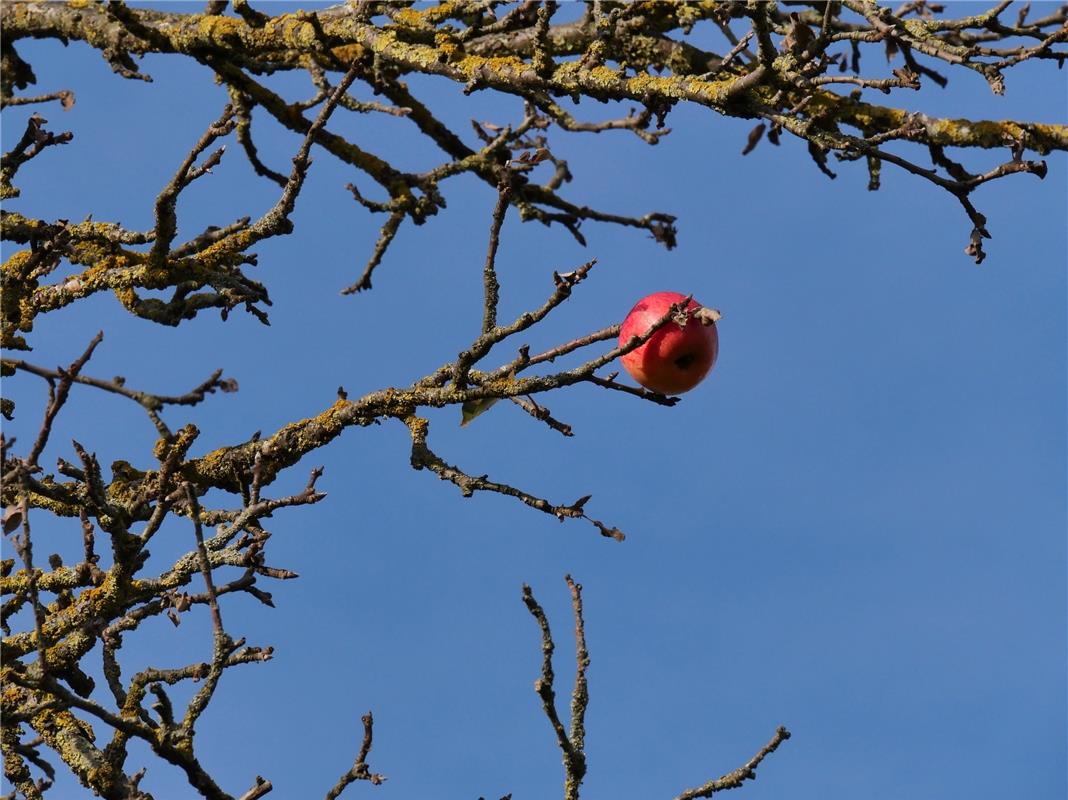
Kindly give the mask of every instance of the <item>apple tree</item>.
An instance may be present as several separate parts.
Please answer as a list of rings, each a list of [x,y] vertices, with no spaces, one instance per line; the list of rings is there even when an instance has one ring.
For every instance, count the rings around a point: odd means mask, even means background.
[[[431,445],[431,420],[444,407],[471,425],[497,401],[513,405],[552,435],[573,433],[546,405],[571,387],[596,385],[622,400],[672,407],[679,398],[627,383],[614,366],[667,327],[689,324],[684,296],[621,337],[619,321],[561,337],[547,325],[571,299],[605,276],[595,257],[548,272],[541,294],[524,296],[522,311],[503,313],[501,255],[507,220],[537,223],[585,245],[590,229],[652,240],[669,251],[686,235],[670,209],[635,208],[633,197],[605,206],[586,203],[579,166],[560,156],[559,142],[592,134],[630,136],[651,148],[669,139],[672,123],[748,121],[741,155],[770,144],[813,162],[813,181],[842,175],[842,195],[877,189],[892,170],[926,196],[947,195],[959,206],[960,246],[974,263],[983,263],[996,227],[975,199],[977,188],[1015,180],[1021,196],[1048,171],[1043,155],[1068,149],[1068,126],[1047,120],[959,118],[938,108],[910,109],[909,93],[976,75],[989,86],[992,110],[1019,70],[1062,68],[1068,55],[1068,6],[1001,2],[967,15],[956,5],[913,0],[895,8],[873,2],[586,2],[451,0],[432,5],[360,0],[299,10],[240,0],[165,5],[79,0],[46,3],[11,0],[1,6],[4,119],[20,135],[2,159],[4,417],[24,426],[3,438],[3,730],[4,773],[13,795],[40,799],[66,770],[88,791],[105,798],[148,798],[139,746],[178,769],[199,797],[251,800],[271,792],[270,763],[245,787],[214,776],[196,745],[203,714],[225,691],[224,675],[272,659],[272,645],[240,638],[226,606],[239,596],[274,605],[266,585],[296,576],[271,558],[269,519],[277,512],[326,502],[313,456],[347,432],[393,422],[407,429],[410,465],[454,485],[461,495],[497,494],[608,541],[623,541],[626,523],[583,494],[561,498],[453,463]],[[34,360],[35,344],[64,337],[59,321],[70,307],[110,297],[108,308],[162,327],[197,326],[208,313],[269,323],[272,285],[253,276],[280,239],[302,240],[295,213],[318,170],[379,228],[348,282],[327,286],[309,259],[306,291],[362,295],[350,302],[375,303],[374,282],[409,270],[394,245],[443,213],[455,185],[477,184],[493,203],[481,226],[478,317],[449,361],[356,395],[340,386],[334,398],[278,425],[264,412],[258,433],[208,441],[182,414],[238,387],[227,368],[176,394],[94,372],[93,360],[107,332],[73,345],[69,362],[57,368]],[[28,199],[81,190],[93,209],[125,187],[37,187],[32,167],[79,141],[61,118],[79,99],[77,73],[64,85],[38,86],[40,47],[57,43],[104,60],[118,81],[151,82],[154,65],[195,64],[204,86],[184,78],[183,91],[214,90],[220,97],[216,116],[185,152],[157,152],[170,171],[145,212],[152,224],[133,228],[100,212],[80,221],[26,209]],[[575,630],[574,680],[568,713],[558,710],[549,617],[528,586],[521,597],[537,625],[543,655],[535,690],[564,764],[565,798],[577,798],[586,773],[587,650],[581,585],[567,577]],[[96,393],[119,397],[153,427],[152,447],[130,447],[107,468],[87,445],[91,429],[63,442],[53,433],[70,408]],[[200,656],[133,667],[123,647],[154,619],[180,620],[203,611],[211,623],[211,643]],[[243,159],[258,178],[259,198],[201,225],[187,197],[233,159]],[[744,786],[790,734],[781,726],[749,746],[752,758],[677,794],[689,800]],[[456,125],[454,111],[419,89],[428,76],[461,88],[458,109],[490,97],[511,115]],[[320,780],[330,799],[354,783],[386,780],[372,765],[373,717],[366,714],[354,764],[336,783]],[[423,144],[408,162],[383,153],[388,126],[406,126]],[[273,163],[257,143],[277,129],[298,137],[289,164]],[[188,547],[161,566],[148,556],[173,528],[188,531]],[[40,409],[12,401],[7,386],[40,381],[48,394]],[[41,532],[63,529],[79,540],[75,558],[52,555]],[[116,153],[142,124],[118,111],[109,137]],[[526,338],[544,331],[552,344],[532,349]],[[281,488],[296,469],[307,475],[293,491]],[[375,121],[353,129],[339,122],[345,115]],[[179,350],[159,356],[161,364],[189,356]]]

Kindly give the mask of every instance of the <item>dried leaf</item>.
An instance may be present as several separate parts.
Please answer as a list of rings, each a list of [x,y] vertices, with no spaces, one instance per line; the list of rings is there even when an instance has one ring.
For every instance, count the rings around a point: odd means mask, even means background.
[[[691,314],[693,318],[705,326],[713,325],[723,318],[720,310],[706,307],[702,307]]]
[[[762,122],[752,129],[748,135],[746,144],[741,153],[744,157],[754,150],[764,134],[766,127],[765,123]]]
[[[625,540],[625,534],[617,528],[608,526],[601,522],[595,519],[589,519],[598,529],[602,535],[620,542]]]
[[[22,524],[23,516],[21,508],[16,506],[12,506],[5,509],[3,516],[3,529],[5,534],[9,534],[16,530]]]
[[[982,263],[986,256],[982,246],[982,238],[990,238],[988,233],[978,227],[974,227],[971,233],[969,245],[965,248],[964,252],[968,255],[973,257],[977,265]]]
[[[477,400],[470,400],[463,403],[461,410],[462,412],[461,427],[464,427],[474,419],[487,411],[498,402],[498,398],[486,398]]]
[[[790,16],[791,22],[790,28],[782,43],[782,47],[784,51],[790,51],[798,54],[802,53],[815,38],[815,35],[809,27],[801,21],[799,15],[795,12],[791,12]]]
[[[821,171],[831,179],[835,179],[837,177],[835,173],[828,168],[827,163],[827,158],[826,151],[813,141],[808,142],[808,151],[813,160]]]

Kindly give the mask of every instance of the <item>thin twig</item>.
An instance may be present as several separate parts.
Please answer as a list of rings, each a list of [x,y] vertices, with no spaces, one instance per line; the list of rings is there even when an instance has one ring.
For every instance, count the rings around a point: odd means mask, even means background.
[[[484,302],[482,333],[487,334],[497,326],[497,307],[499,299],[499,285],[495,264],[501,230],[509,204],[512,191],[510,180],[506,177],[500,182],[497,202],[493,212],[486,258],[483,270]]]
[[[516,487],[490,480],[487,475],[476,476],[468,474],[458,467],[448,463],[430,449],[427,443],[429,424],[427,420],[413,415],[404,420],[412,435],[411,466],[417,470],[428,469],[440,478],[456,485],[464,497],[471,497],[476,492],[490,492],[512,497],[535,509],[551,515],[562,521],[569,518],[584,519],[596,527],[602,536],[623,542],[625,536],[622,532],[588,516],[584,510],[585,504],[591,499],[590,495],[583,496],[570,505],[558,505]]]
[[[554,676],[552,659],[555,648],[546,614],[534,597],[530,586],[524,584],[522,588],[523,602],[536,621],[541,632],[542,667],[540,677],[535,681],[534,688],[542,702],[543,710],[556,736],[563,758],[565,770],[565,800],[578,800],[580,787],[586,772],[586,760],[584,750],[585,733],[584,720],[588,699],[588,688],[586,682],[586,670],[589,664],[589,656],[586,650],[582,612],[581,589],[568,574],[565,578],[571,592],[576,628],[576,649],[577,667],[575,687],[572,695],[570,724],[572,729],[569,735],[560,719],[555,706]]]
[[[154,242],[148,258],[161,264],[166,257],[177,231],[176,203],[179,194],[197,178],[210,172],[213,167],[218,165],[226,148],[221,147],[214,151],[199,166],[193,167],[198,157],[218,139],[229,134],[235,126],[233,106],[227,105],[218,119],[210,125],[188,154],[171,180],[158,195],[155,204],[155,217]]]
[[[47,444],[55,417],[66,402],[72,384],[80,371],[92,356],[94,350],[103,338],[103,332],[99,331],[82,354],[66,369],[57,370],[60,376],[58,385],[53,392],[37,437],[33,446],[26,460],[27,467],[32,468],[36,466],[39,457]],[[50,391],[52,385],[50,381]]]
[[[185,394],[172,396],[166,395],[157,395],[128,388],[122,378],[106,380],[74,373],[67,369],[52,370],[32,364],[21,359],[3,359],[3,366],[33,374],[50,381],[67,379],[74,383],[89,386],[126,397],[138,403],[148,412],[151,420],[161,435],[167,437],[172,435],[170,430],[158,416],[158,411],[168,405],[194,406],[203,401],[207,394],[211,394],[218,390],[228,393],[237,390],[237,383],[232,379],[223,378],[221,369],[217,370],[203,382]]]
[[[678,795],[674,800],[692,800],[709,797],[716,792],[741,787],[746,780],[754,780],[756,776],[756,769],[765,758],[776,750],[780,744],[790,738],[791,733],[784,727],[779,727],[770,741],[766,744],[745,764],[741,767],[716,779],[712,780],[701,786],[687,790]]]
[[[570,722],[570,734],[569,739],[576,756],[575,763],[571,765],[575,784],[575,798],[578,794],[578,787],[584,776],[586,768],[584,752],[585,740],[585,716],[589,701],[588,683],[586,673],[591,661],[585,639],[582,592],[582,586],[574,581],[569,573],[564,577],[571,594],[575,623],[576,669],[575,681],[571,699]]]
[[[386,780],[385,776],[370,771],[367,761],[372,745],[373,733],[373,714],[369,711],[361,718],[364,730],[363,738],[359,752],[353,765],[326,794],[326,800],[336,800],[351,783],[360,780],[366,780],[375,785],[379,785]]]
[[[19,490],[22,536],[15,541],[15,547],[23,561],[27,576],[28,594],[34,622],[35,640],[41,676],[49,675],[48,642],[45,637],[44,628],[46,612],[40,601],[38,586],[38,573],[33,564],[32,542],[29,519],[30,506],[25,477],[25,470],[20,470]]]
[[[190,515],[194,525],[197,549],[201,569],[208,595],[212,621],[216,637],[221,637],[225,635],[215,587],[212,575],[212,570],[204,540],[202,526],[200,519],[200,507],[193,484],[186,482],[183,487]]]

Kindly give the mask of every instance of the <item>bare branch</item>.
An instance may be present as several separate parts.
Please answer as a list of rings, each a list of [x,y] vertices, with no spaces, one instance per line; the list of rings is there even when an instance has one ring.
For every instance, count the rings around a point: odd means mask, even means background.
[[[557,738],[557,743],[562,753],[565,770],[565,800],[578,800],[580,787],[586,772],[586,762],[584,750],[585,734],[584,718],[588,700],[588,690],[586,682],[586,670],[589,664],[589,656],[586,649],[582,611],[581,586],[574,583],[569,574],[565,579],[571,592],[575,621],[577,672],[571,703],[570,735],[565,729],[556,711],[552,659],[555,648],[547,618],[528,585],[522,586],[523,602],[540,627],[542,642],[542,664],[540,677],[535,681],[534,688],[541,700],[543,709]]]
[[[676,796],[675,800],[693,800],[710,797],[714,792],[738,788],[747,780],[754,780],[756,776],[756,769],[766,757],[775,751],[781,743],[790,738],[791,733],[784,727],[779,727],[772,739],[759,750],[747,763],[735,770],[705,784],[685,791]]]
[[[363,738],[359,752],[353,765],[326,794],[326,800],[336,800],[349,785],[359,780],[369,781],[373,785],[379,785],[386,780],[385,776],[370,771],[367,761],[372,745],[373,733],[373,714],[369,711],[361,718],[364,730]]]
[[[508,180],[504,178],[498,188],[498,200],[493,212],[487,253],[483,271],[484,297],[484,306],[482,328],[482,333],[487,334],[497,326],[497,306],[499,298],[499,283],[497,277],[495,264],[501,228],[503,224],[511,193],[511,186]]]
[[[194,167],[196,161],[204,151],[220,138],[229,134],[235,126],[233,107],[228,105],[217,120],[211,124],[189,153],[172,179],[157,197],[155,205],[155,215],[156,221],[153,246],[149,257],[160,264],[164,261],[177,231],[176,202],[180,193],[197,178],[207,173],[220,162],[224,151],[223,146],[214,151],[198,166]]]
[[[21,359],[3,359],[4,366],[14,370],[22,371],[39,376],[50,382],[68,380],[73,383],[89,386],[126,397],[136,402],[144,408],[160,435],[169,438],[172,434],[157,413],[166,405],[194,406],[203,401],[207,394],[212,394],[217,390],[227,393],[237,391],[237,381],[222,377],[222,369],[217,370],[203,382],[185,394],[170,396],[153,394],[128,388],[121,377],[106,380],[83,375],[66,370],[52,370],[29,363]]]
[[[91,357],[96,347],[103,339],[102,331],[95,336],[81,356],[74,361],[66,370],[58,370],[60,377],[58,385],[53,390],[50,382],[50,400],[36,440],[26,460],[27,466],[31,468],[37,465],[37,461],[47,444],[55,417],[66,402],[72,384],[82,368]]]
[[[603,536],[621,541],[626,537],[622,532],[586,515],[583,507],[592,498],[588,494],[569,505],[557,505],[513,486],[489,480],[487,475],[473,476],[446,462],[429,449],[427,442],[429,421],[412,415],[404,420],[412,435],[411,465],[417,470],[427,469],[457,486],[464,497],[472,497],[475,492],[486,491],[513,497],[527,505],[563,521],[569,518],[585,519],[595,526]]]
[[[67,143],[73,139],[73,134],[69,132],[54,134],[45,130],[43,125],[48,121],[36,113],[28,120],[26,130],[13,149],[0,157],[0,198],[7,199],[19,196],[19,190],[12,185],[11,181],[22,164],[37,156],[47,147]]]

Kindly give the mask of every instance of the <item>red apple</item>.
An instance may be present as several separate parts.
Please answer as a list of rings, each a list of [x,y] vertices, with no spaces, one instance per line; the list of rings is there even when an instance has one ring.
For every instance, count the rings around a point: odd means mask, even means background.
[[[703,307],[692,299],[686,307],[687,321],[682,327],[676,321],[670,321],[654,333],[650,339],[634,350],[624,355],[621,360],[625,369],[642,387],[664,394],[678,394],[691,390],[700,383],[712,368],[718,354],[718,337],[714,321],[719,314]],[[633,337],[643,335],[668,312],[673,304],[679,304],[686,299],[685,295],[672,292],[658,292],[642,298],[631,310],[622,324],[618,342],[621,347]]]

